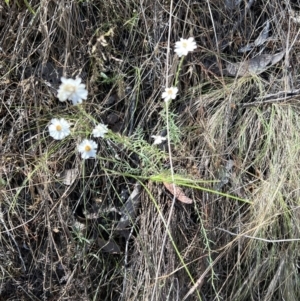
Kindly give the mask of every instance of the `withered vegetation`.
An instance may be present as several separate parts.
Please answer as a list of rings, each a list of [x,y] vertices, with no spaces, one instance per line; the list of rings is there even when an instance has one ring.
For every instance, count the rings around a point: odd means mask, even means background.
[[[300,219],[299,164],[300,150],[299,69],[300,1],[167,0],[93,0],[87,1],[13,0],[0,2],[0,246],[0,300],[170,300],[264,300],[300,300],[299,260]],[[162,114],[163,104],[161,94],[165,87],[173,84],[179,63],[173,45],[181,38],[194,37],[199,47],[185,58],[179,76],[179,96],[169,106],[170,126],[174,139],[171,143],[171,158],[165,145],[160,149],[152,145],[151,136],[166,131],[166,120]],[[99,159],[82,161],[76,147],[82,138],[88,137],[93,124],[91,117],[121,136],[119,143],[99,138]],[[74,78],[79,75],[87,86],[90,95],[81,107],[59,102],[56,96],[61,75]],[[55,142],[49,135],[47,127],[51,118],[66,117],[76,131],[64,140]],[[165,183],[170,174],[171,162],[179,186],[192,204],[184,204],[177,199],[173,208],[172,189]]]

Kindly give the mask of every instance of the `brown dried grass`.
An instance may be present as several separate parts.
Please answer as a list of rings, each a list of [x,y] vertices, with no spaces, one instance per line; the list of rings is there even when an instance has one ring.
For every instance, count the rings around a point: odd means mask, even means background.
[[[288,18],[298,8],[295,1],[256,1],[245,14],[245,3],[241,3],[240,9],[228,12],[223,1],[174,1],[171,27],[169,23],[170,1],[33,1],[29,3],[35,14],[18,1],[0,5],[0,100],[0,192],[1,264],[0,295],[3,300],[132,300],[199,300],[299,300],[298,259],[299,217],[299,116],[298,95],[284,100],[263,102],[266,95],[299,88],[298,25]],[[144,175],[147,167],[135,166],[135,157],[118,144],[101,143],[100,152],[103,159],[97,164],[91,160],[84,165],[75,150],[77,140],[69,138],[61,142],[53,141],[47,134],[47,123],[55,116],[67,116],[76,124],[83,124],[82,132],[88,131],[89,124],[82,112],[69,105],[59,103],[55,96],[61,75],[82,77],[89,90],[89,99],[84,105],[85,111],[98,120],[107,123],[112,130],[131,137],[141,128],[145,139],[151,143],[150,137],[165,128],[165,122],[159,113],[162,108],[160,97],[163,87],[174,79],[178,62],[173,52],[174,41],[193,35],[200,47],[185,59],[179,80],[180,97],[172,103],[170,110],[176,114],[173,121],[181,130],[181,143],[174,146],[172,157],[175,173],[197,180],[216,180],[201,187],[211,191],[184,187],[185,194],[194,200],[193,206],[177,203],[172,213],[167,243],[163,244],[172,198],[160,183],[144,182],[140,210],[129,241],[121,234],[112,241],[121,248],[122,253],[102,252],[98,239],[107,240],[114,234],[114,221],[119,217],[113,210],[122,206],[122,191],[132,191],[136,176]],[[227,61],[238,62],[257,54],[241,55],[237,50],[257,37],[259,29],[269,17],[272,21],[271,33],[277,39],[269,42],[264,51],[273,53],[287,45],[293,45],[288,57],[258,77],[228,78],[223,73]],[[68,168],[77,170],[76,177],[70,185],[64,185],[60,177]],[[113,158],[116,154],[131,167],[127,170]],[[167,44],[169,31],[171,40],[170,57],[166,63]],[[231,199],[229,195],[250,200],[250,204]],[[82,218],[88,213],[98,214],[96,218]],[[164,257],[159,265],[161,250]],[[167,67],[170,77],[166,79]]]

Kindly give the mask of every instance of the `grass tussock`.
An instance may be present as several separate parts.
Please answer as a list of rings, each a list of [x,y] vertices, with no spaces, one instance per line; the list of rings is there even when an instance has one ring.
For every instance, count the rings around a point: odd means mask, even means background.
[[[300,300],[299,270],[300,209],[299,177],[300,133],[299,87],[299,1],[141,1],[33,1],[6,1],[0,5],[0,229],[0,292],[1,300],[228,300]],[[81,77],[88,91],[88,99],[78,106],[58,101],[57,94],[61,76],[69,78]],[[260,72],[237,76],[228,73],[227,65],[248,61],[262,54],[273,55],[285,50],[284,58]],[[89,138],[95,123],[107,124],[110,132],[105,139],[97,139],[97,159],[82,160],[76,148],[83,138]],[[63,140],[54,140],[49,136],[48,125],[52,118],[66,118],[72,127],[72,134]],[[198,48],[181,60],[174,52],[174,44],[182,38],[194,37]],[[166,184],[173,182],[194,202],[190,205],[179,202],[169,191]],[[179,90],[178,97],[167,105],[161,100],[162,91],[175,84]],[[267,21],[270,25],[267,38],[261,45],[254,45]],[[170,140],[156,147],[151,136],[161,134]],[[247,53],[240,50],[245,46],[252,47]]]

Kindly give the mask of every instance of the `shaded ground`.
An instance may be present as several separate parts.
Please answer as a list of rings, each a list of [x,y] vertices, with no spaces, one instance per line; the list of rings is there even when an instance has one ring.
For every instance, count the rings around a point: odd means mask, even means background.
[[[300,147],[299,90],[299,63],[300,3],[296,1],[153,1],[33,1],[0,2],[0,230],[0,300],[299,300],[299,240],[300,235],[299,154]],[[179,61],[174,52],[174,44],[180,38],[194,36],[199,48],[184,59],[179,76],[179,95],[169,108],[169,132],[171,136],[171,159],[166,143],[160,147],[153,146],[151,136],[168,133],[161,94],[166,86],[174,83]],[[88,100],[78,107],[58,101],[56,95],[61,75],[74,78],[80,75],[89,92]],[[108,125],[115,138],[97,140],[99,148],[98,159],[82,161],[76,147],[82,138],[89,137],[94,119]],[[60,142],[49,137],[47,126],[53,117],[66,117],[75,129],[71,137]],[[173,197],[164,183],[168,182],[173,165],[176,183],[193,202],[190,206],[176,200],[174,208]],[[128,211],[131,196],[133,209]],[[124,222],[130,216],[132,222]]]

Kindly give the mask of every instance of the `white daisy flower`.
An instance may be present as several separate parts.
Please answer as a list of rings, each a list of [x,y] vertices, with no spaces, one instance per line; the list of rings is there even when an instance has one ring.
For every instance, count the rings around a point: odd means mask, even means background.
[[[51,120],[51,124],[49,126],[49,132],[50,136],[57,140],[61,140],[70,134],[70,125],[66,120],[62,118],[60,119],[55,118]]]
[[[162,94],[162,98],[163,98],[165,102],[167,102],[172,99],[175,99],[177,95],[178,91],[178,88],[176,87],[169,87],[171,88],[166,88],[165,90]]]
[[[159,135],[155,136],[157,135],[154,135],[150,137],[154,139],[153,145],[158,145],[160,144],[168,138],[164,137],[163,137]]]
[[[94,137],[100,137],[104,138],[105,135],[108,131],[107,125],[105,125],[101,123],[102,124],[98,124],[93,130],[92,133]]]
[[[82,159],[94,158],[96,157],[97,143],[92,140],[84,139],[78,146],[78,150],[81,154]]]
[[[174,50],[177,54],[180,57],[184,55],[186,56],[188,53],[194,51],[197,47],[196,42],[195,42],[193,37],[188,38],[190,39],[185,39],[181,38],[180,41],[176,42],[175,45],[175,50]]]
[[[86,89],[85,88],[85,84],[82,84],[80,78],[76,78],[75,80],[71,79],[68,79],[64,77],[61,77],[61,82],[62,82],[58,90],[58,92],[57,96],[60,101],[63,102],[67,100],[71,100],[73,103],[73,105],[77,105],[78,103],[82,103],[83,98],[85,101],[87,98],[88,93]]]

